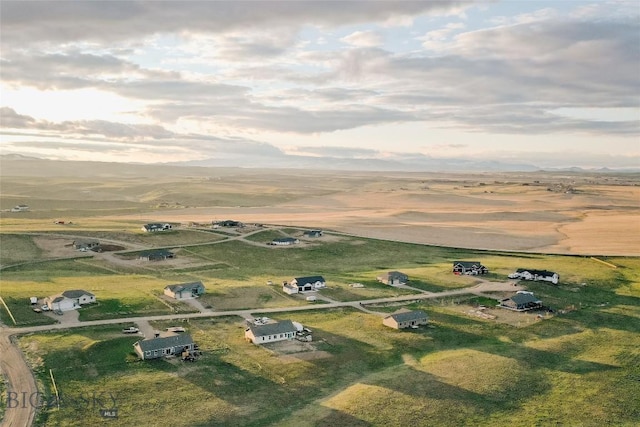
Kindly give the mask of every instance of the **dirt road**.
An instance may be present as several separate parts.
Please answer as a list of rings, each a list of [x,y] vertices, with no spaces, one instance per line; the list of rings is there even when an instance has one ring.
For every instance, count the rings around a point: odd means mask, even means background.
[[[5,414],[2,423],[2,427],[23,427],[32,425],[36,413],[37,399],[37,388],[33,374],[17,344],[12,342],[10,334],[6,329],[0,329],[0,368],[6,382],[7,396],[5,401],[0,404],[5,405]]]

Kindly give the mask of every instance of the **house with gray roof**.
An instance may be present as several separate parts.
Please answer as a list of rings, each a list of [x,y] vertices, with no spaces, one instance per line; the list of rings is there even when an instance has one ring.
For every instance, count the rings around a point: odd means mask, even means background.
[[[245,331],[245,339],[254,343],[255,344],[264,344],[266,343],[294,339],[298,330],[291,320],[285,320],[274,323],[262,324],[261,325],[251,324],[249,326]]]
[[[326,287],[326,283],[325,279],[321,276],[309,276],[305,277],[298,277],[293,279],[290,284],[297,287],[299,292],[306,292],[320,289]]]
[[[181,300],[190,299],[196,298],[204,294],[205,288],[201,281],[196,281],[198,282],[184,283],[180,284],[168,285],[164,288],[164,294],[168,296],[177,300]]]
[[[176,257],[174,253],[170,251],[162,249],[146,251],[139,253],[139,259],[147,261],[159,261],[169,259]]]
[[[61,293],[45,298],[44,303],[53,311],[68,311],[80,308],[83,305],[94,303],[96,302],[95,295],[85,290],[68,290]]]
[[[282,238],[277,238],[268,243],[268,245],[285,246],[291,245],[299,243],[299,239],[291,237],[284,237]]]
[[[395,329],[416,328],[420,325],[426,325],[428,322],[428,316],[423,310],[414,310],[412,311],[404,309],[387,316],[383,320],[384,325]]]
[[[499,305],[500,307],[516,311],[525,311],[530,310],[537,309],[542,307],[542,302],[538,298],[534,296],[532,292],[520,291],[509,298],[502,299]]]
[[[405,274],[398,271],[390,271],[377,277],[377,280],[383,283],[391,286],[402,285],[408,283],[408,276]]]
[[[194,351],[194,342],[189,334],[175,334],[167,336],[151,338],[139,341],[133,344],[134,350],[142,360],[153,359],[173,355],[181,355],[186,351],[190,353]]]
[[[521,279],[535,281],[545,281],[550,282],[554,284],[558,284],[559,280],[559,275],[555,272],[544,270],[531,269],[527,269],[519,268],[516,272],[509,275],[508,277],[514,279]]]

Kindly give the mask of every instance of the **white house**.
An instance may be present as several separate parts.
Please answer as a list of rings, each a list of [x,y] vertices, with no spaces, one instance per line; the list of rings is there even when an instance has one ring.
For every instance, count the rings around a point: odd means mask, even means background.
[[[550,282],[554,284],[558,284],[559,280],[559,275],[554,272],[544,270],[524,269],[517,269],[516,272],[509,275],[509,278],[516,279],[521,279],[535,281],[545,281]]]
[[[70,311],[79,308],[83,305],[94,303],[96,302],[95,294],[82,290],[69,290],[56,295],[45,298],[45,303],[49,308],[50,310],[57,311]]]
[[[290,283],[298,288],[298,292],[304,292],[317,290],[326,287],[325,279],[321,276],[309,276],[307,277],[302,277],[294,278]]]
[[[298,330],[291,320],[285,320],[278,322],[259,325],[251,324],[245,331],[245,339],[254,343],[255,344],[264,344],[266,343],[294,339]]]
[[[24,212],[29,210],[29,206],[27,205],[22,204],[16,206],[11,209],[12,212]]]

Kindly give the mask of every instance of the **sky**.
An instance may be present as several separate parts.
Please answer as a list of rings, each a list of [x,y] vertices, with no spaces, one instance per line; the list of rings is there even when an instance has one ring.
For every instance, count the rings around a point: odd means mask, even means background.
[[[350,164],[354,161],[394,164],[432,165],[452,160],[535,165],[539,167],[640,168],[640,0],[560,1],[232,1],[0,1],[0,154],[18,154],[52,159],[155,163],[178,162],[254,167],[271,165]]]

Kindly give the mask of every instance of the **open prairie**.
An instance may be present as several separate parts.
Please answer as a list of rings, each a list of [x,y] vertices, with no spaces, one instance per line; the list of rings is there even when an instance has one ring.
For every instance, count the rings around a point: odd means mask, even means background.
[[[1,295],[6,306],[0,306],[0,322],[16,326],[17,340],[44,396],[61,393],[60,406],[38,408],[36,425],[82,426],[102,423],[100,409],[117,408],[119,417],[108,422],[114,425],[270,426],[505,425],[636,425],[638,418],[640,257],[614,255],[638,252],[637,234],[638,187],[632,175],[457,175],[309,173],[297,178],[293,172],[135,167],[125,171],[108,165],[70,172],[36,167],[28,178],[4,168],[2,209],[27,203],[29,212],[2,212],[0,241]],[[142,337],[122,334],[122,328],[134,324],[142,330],[163,331],[174,325],[183,325],[203,352],[193,364],[176,357],[139,361],[131,345]],[[314,341],[256,346],[244,341],[245,317],[263,315],[300,322],[312,331]],[[516,293],[507,276],[519,267],[552,270],[561,276],[559,285],[520,281],[553,311],[518,312],[495,308],[496,300]],[[96,295],[97,303],[74,312],[76,319],[33,311],[28,297],[43,297],[70,289],[84,289]],[[328,282],[315,301],[282,292],[281,282],[303,275],[322,275]],[[400,308],[421,309],[429,315],[429,325],[402,331],[384,327],[382,318]],[[202,280],[207,292],[193,304],[168,299],[162,292],[165,285]],[[491,270],[483,277],[451,274],[452,260],[477,259]],[[409,286],[396,287],[380,284],[375,277],[396,268],[410,276]],[[79,252],[71,246],[75,240],[95,239],[119,249]],[[505,282],[508,292],[463,294],[482,282]],[[147,262],[138,255],[153,248],[172,250],[176,258]],[[211,221],[225,218],[268,225],[211,229]],[[160,233],[143,233],[139,226],[150,221],[172,222],[174,229]],[[266,244],[276,237],[298,237],[298,244],[281,247]],[[303,237],[305,227],[325,229],[322,238]],[[0,382],[0,402],[6,402],[11,384]],[[418,293],[428,293],[428,299],[416,299]]]
[[[131,230],[146,222],[159,221],[182,223],[232,219],[250,223],[266,223],[329,229],[367,237],[455,247],[557,253],[605,255],[640,255],[640,175],[631,173],[559,172],[462,174],[416,173],[326,172],[299,170],[265,170],[105,164],[82,162],[58,162],[30,159],[6,160],[2,162],[1,226],[4,232],[33,229],[70,234],[79,230]],[[29,204],[29,212],[8,212],[14,205]],[[65,225],[53,224],[54,220],[66,221]]]

